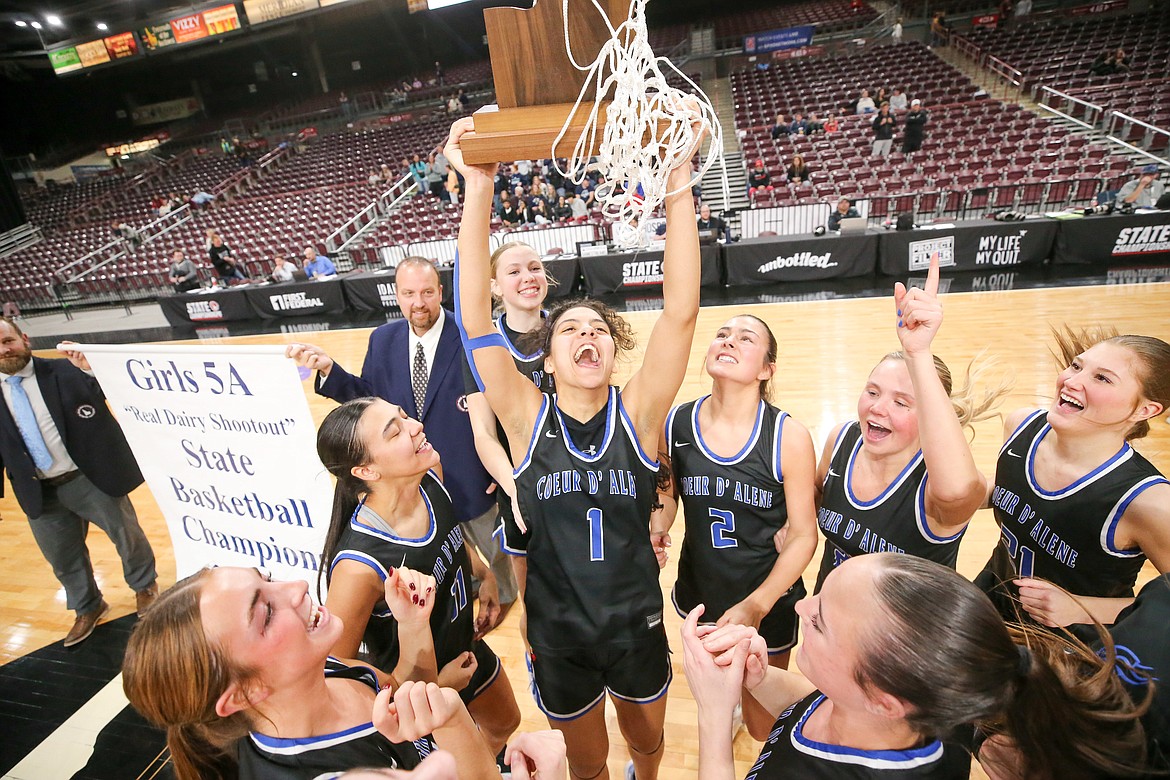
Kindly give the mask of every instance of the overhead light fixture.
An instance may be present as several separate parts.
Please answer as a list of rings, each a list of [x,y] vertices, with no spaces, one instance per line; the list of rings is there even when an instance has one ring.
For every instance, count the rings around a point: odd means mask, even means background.
[[[63,26],[63,22],[59,16],[50,14],[45,17],[47,22],[51,25],[56,26]]]
[[[296,77],[299,75],[297,71],[292,71],[291,75],[293,76],[291,77]]]
[[[101,31],[106,31],[109,29],[107,24],[103,22],[97,22],[96,25],[97,29]]]
[[[27,27],[28,25],[27,21],[22,20],[18,20],[14,23],[19,27]]]
[[[37,30],[38,30],[42,29],[42,25],[38,21],[34,21],[30,23],[31,27]]]

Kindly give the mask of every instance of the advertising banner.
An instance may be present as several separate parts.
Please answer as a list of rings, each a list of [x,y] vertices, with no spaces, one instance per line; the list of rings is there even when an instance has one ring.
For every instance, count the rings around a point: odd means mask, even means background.
[[[116,60],[131,57],[139,53],[138,45],[133,32],[126,32],[111,36],[104,39],[104,44],[110,58]]]
[[[204,22],[209,35],[218,35],[237,30],[241,27],[239,17],[234,4],[228,4],[203,12]]]
[[[63,74],[73,71],[80,70],[83,66],[77,51],[73,46],[68,48],[51,51],[48,53],[51,64],[56,74]]]
[[[815,25],[802,26],[771,31],[745,36],[744,41],[744,52],[750,54],[764,53],[779,50],[799,48],[809,45],[815,32]]]
[[[76,45],[77,54],[81,62],[84,67],[91,67],[109,62],[110,58],[103,41],[99,40]]]
[[[170,26],[176,43],[185,43],[208,37],[208,32],[202,14],[197,13],[170,20]]]
[[[276,580],[305,580],[315,586],[324,539],[331,519],[332,481],[316,456],[316,430],[295,363],[284,357],[284,346],[79,345],[70,347],[84,352],[121,426],[166,521],[173,544],[178,578],[185,577],[208,565],[257,567],[271,572]]]
[[[140,35],[146,49],[153,51],[164,47],[171,46],[177,43],[171,28],[169,24],[159,24],[145,27],[140,30]]]
[[[250,24],[258,24],[314,10],[319,7],[318,0],[244,0],[244,9]]]

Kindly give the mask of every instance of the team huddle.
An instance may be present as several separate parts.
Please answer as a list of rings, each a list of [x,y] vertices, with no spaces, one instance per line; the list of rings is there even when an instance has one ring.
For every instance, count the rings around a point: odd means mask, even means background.
[[[891,317],[901,348],[878,361],[861,390],[856,419],[834,426],[819,457],[807,428],[771,402],[779,346],[767,323],[751,314],[732,317],[717,330],[704,358],[711,394],[675,406],[694,338],[699,307],[700,255],[686,163],[669,172],[662,312],[653,326],[642,361],[620,389],[612,384],[615,361],[634,344],[629,324],[599,301],[573,300],[544,309],[549,281],[536,250],[520,243],[489,249],[494,166],[467,165],[459,145],[472,120],[456,121],[444,154],[466,180],[456,266],[456,309],[469,377],[492,422],[476,427],[476,448],[498,485],[501,547],[511,558],[524,608],[522,628],[533,697],[556,733],[517,734],[520,712],[502,663],[483,638],[490,623],[473,615],[476,581],[481,602],[494,602],[494,576],[460,526],[461,497],[450,494],[443,478],[466,465],[439,452],[407,409],[376,397],[352,397],[333,410],[318,429],[318,454],[338,483],[320,576],[328,595],[318,607],[304,583],[275,583],[252,569],[205,569],[163,593],[134,629],[123,667],[127,696],[144,717],[165,728],[178,777],[318,778],[385,768],[473,780],[499,777],[497,755],[520,779],[566,772],[575,780],[608,779],[607,698],[629,750],[628,779],[655,780],[663,754],[671,664],[659,572],[670,553],[678,508],[685,527],[670,604],[684,618],[680,651],[698,710],[699,778],[731,780],[734,718],[765,745],[748,778],[966,778],[974,755],[992,778],[1128,777],[1170,768],[1170,708],[1155,680],[1170,671],[1170,584],[1161,575],[1134,597],[1135,578],[1147,558],[1164,575],[1170,568],[1170,482],[1131,446],[1170,405],[1170,345],[1156,338],[1065,330],[1056,335],[1063,362],[1051,408],[1010,411],[993,479],[978,470],[966,434],[971,423],[991,417],[1005,392],[977,360],[959,381],[930,348],[943,320],[937,259],[922,289],[896,285]],[[959,543],[975,511],[990,505],[1002,534],[994,554],[973,584],[955,571]],[[811,595],[802,583],[821,537],[826,540]],[[321,368],[320,355],[294,345],[289,354],[310,368]]]

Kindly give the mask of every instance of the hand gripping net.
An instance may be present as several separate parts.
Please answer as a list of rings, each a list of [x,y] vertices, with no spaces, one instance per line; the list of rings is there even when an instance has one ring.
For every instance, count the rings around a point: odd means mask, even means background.
[[[592,3],[611,34],[591,65],[580,65],[573,56],[568,34],[569,0],[564,0],[565,44],[570,61],[579,70],[588,72],[585,83],[553,146],[557,150],[591,90],[594,104],[564,171],[554,158],[556,169],[570,181],[581,185],[590,169],[591,149],[600,148],[595,168],[606,178],[594,195],[606,219],[626,225],[627,229],[614,231],[615,240],[627,248],[646,243],[645,230],[639,230],[671,194],[690,190],[716,162],[722,163],[722,129],[713,107],[703,91],[667,59],[655,56],[649,44],[645,13],[646,0],[633,0],[627,19],[615,29],[597,0]],[[667,191],[668,173],[688,159],[696,140],[695,120],[710,138],[710,150],[700,169],[682,189]],[[681,77],[696,93],[696,97],[668,85],[663,67]],[[601,105],[612,89],[612,100],[606,108],[604,124],[598,122]],[[730,203],[725,169],[723,177],[724,203]],[[596,145],[599,131],[602,135],[600,146]],[[697,112],[689,104],[698,104]]]

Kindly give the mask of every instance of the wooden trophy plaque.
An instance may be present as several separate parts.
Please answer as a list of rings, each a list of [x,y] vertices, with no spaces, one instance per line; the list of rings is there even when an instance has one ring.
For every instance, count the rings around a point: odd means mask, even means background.
[[[574,67],[566,51],[562,0],[536,0],[533,9],[493,8],[483,10],[498,104],[483,107],[473,114],[475,129],[460,140],[466,162],[473,164],[570,156],[593,108],[593,96],[587,96],[576,113],[571,127],[556,150],[552,148],[584,85],[587,73]],[[592,0],[569,0],[568,35],[574,58],[581,65],[591,64],[610,36]],[[631,0],[598,0],[614,28],[627,19]],[[598,118],[604,124],[604,107]]]

